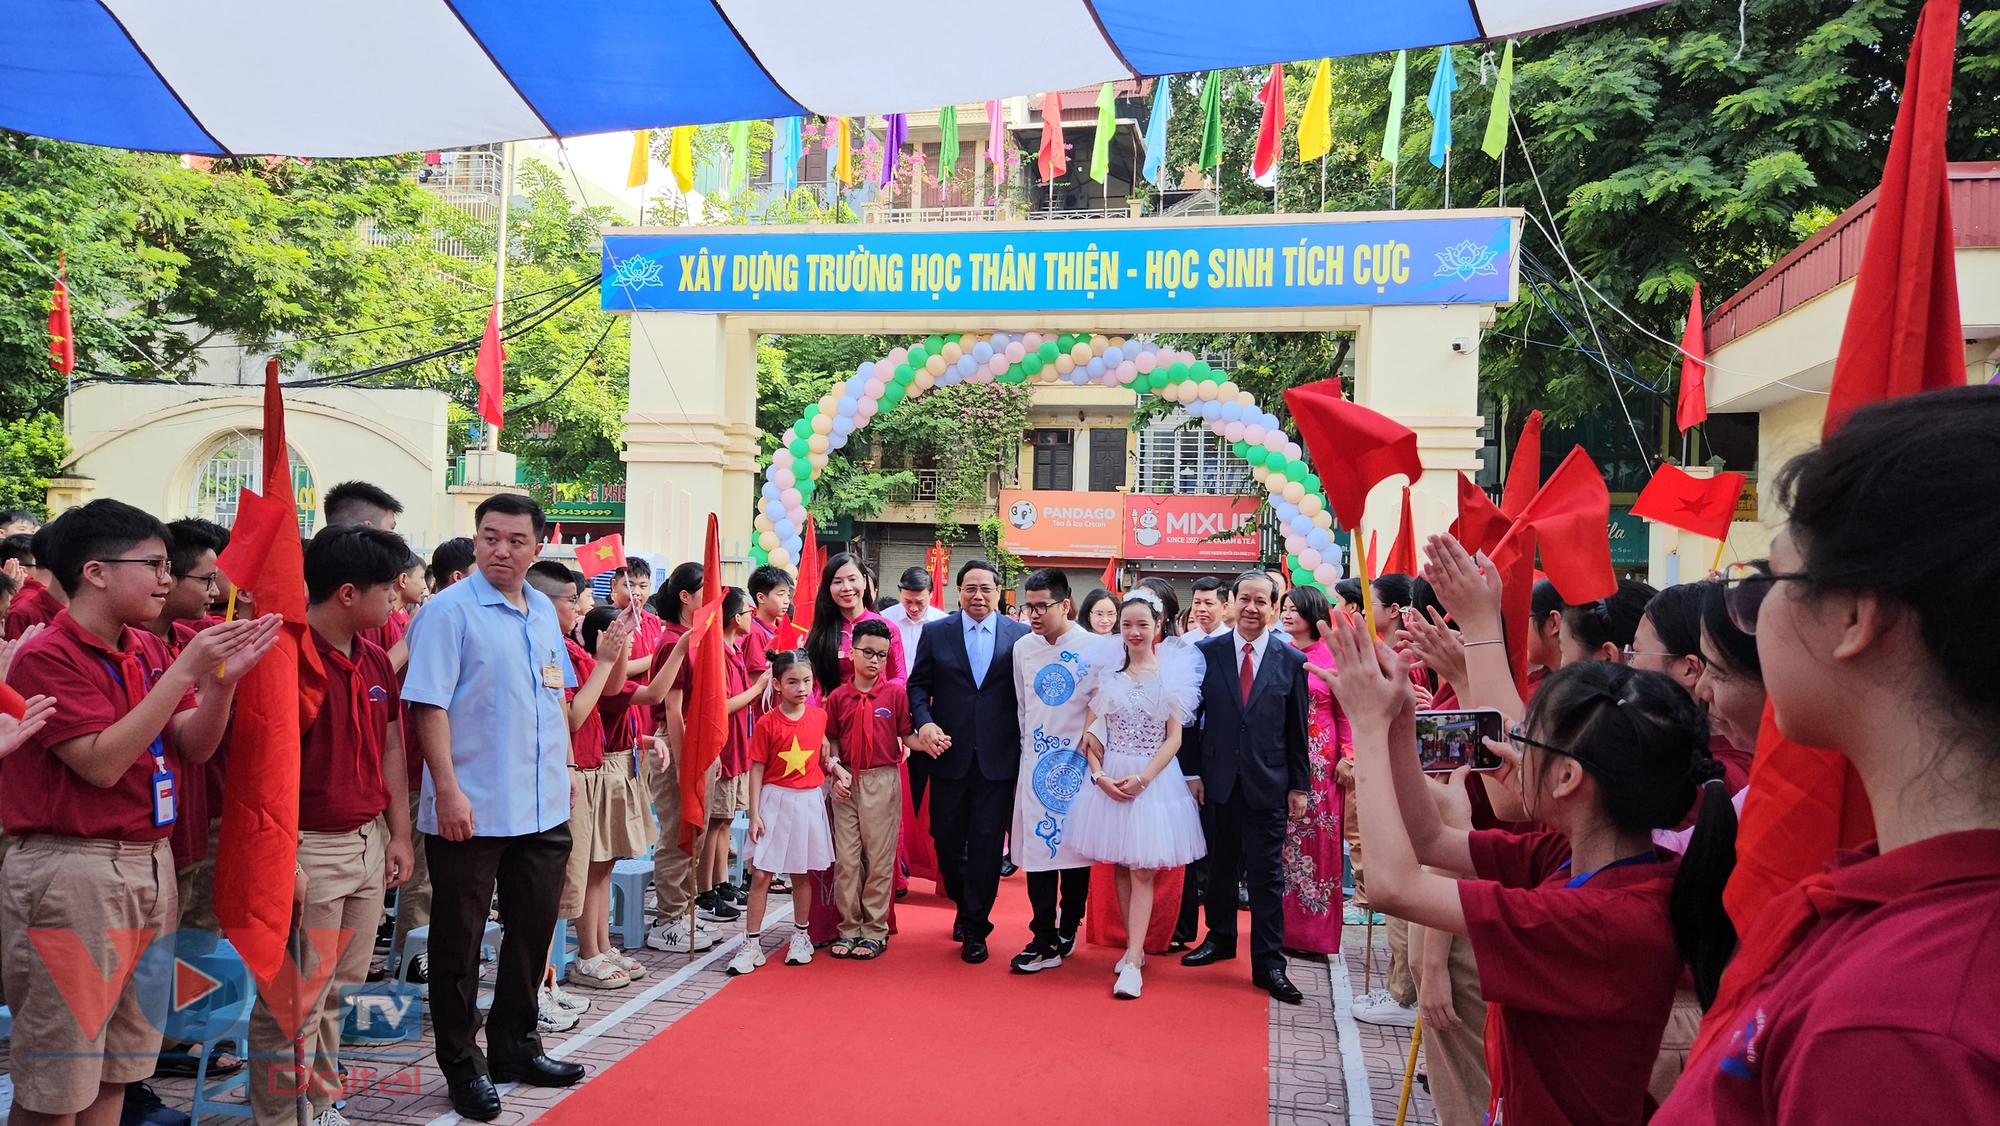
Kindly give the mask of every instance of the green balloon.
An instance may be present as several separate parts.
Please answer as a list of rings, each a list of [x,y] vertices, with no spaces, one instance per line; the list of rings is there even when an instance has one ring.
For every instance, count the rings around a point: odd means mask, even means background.
[[[1198,360],[1188,366],[1189,377],[1201,382],[1213,381],[1214,377],[1210,366],[1206,361]]]
[[[1283,473],[1287,464],[1286,456],[1282,452],[1270,451],[1264,463],[1267,470],[1278,473]]]
[[[1076,338],[1070,334],[1062,334],[1057,337],[1056,343],[1059,351],[1063,353],[1068,353],[1073,346]]]
[[[820,403],[814,402],[807,406],[804,412],[803,418],[808,421],[821,413]]]
[[[796,459],[806,459],[810,453],[810,446],[805,438],[796,438],[789,443],[789,449]]]
[[[1044,363],[1052,363],[1059,353],[1056,340],[1045,340],[1036,353]]]
[[[1288,461],[1286,469],[1286,474],[1289,479],[1303,484],[1303,478],[1307,475],[1307,471],[1302,461]]]
[[[767,564],[769,559],[768,552],[760,545],[753,545],[751,551],[751,558],[754,566],[761,567]]]
[[[1291,573],[1295,585],[1317,585],[1314,574],[1301,567],[1295,567]]]
[[[1320,477],[1313,473],[1308,473],[1299,480],[1306,489],[1309,495],[1320,495],[1323,483]]]
[[[887,388],[881,400],[880,410],[888,410],[899,404],[905,398],[905,393],[900,385]]]
[[[1254,466],[1262,466],[1266,464],[1271,454],[1264,446],[1249,446],[1245,455],[1246,460]]]
[[[899,364],[894,370],[893,377],[897,383],[906,383],[914,376],[914,369],[910,363]]]
[[[1169,381],[1177,383],[1186,381],[1189,377],[1190,367],[1186,364],[1177,362],[1169,366],[1166,370]]]
[[[1026,355],[1020,365],[1025,373],[1030,376],[1039,374],[1043,367],[1043,360],[1039,353]]]
[[[1235,456],[1240,459],[1246,459],[1250,448],[1246,441],[1240,439],[1233,442],[1231,446],[1232,451]]]
[[[942,337],[937,335],[931,335],[924,340],[923,345],[927,354],[932,355],[941,353],[945,343]]]

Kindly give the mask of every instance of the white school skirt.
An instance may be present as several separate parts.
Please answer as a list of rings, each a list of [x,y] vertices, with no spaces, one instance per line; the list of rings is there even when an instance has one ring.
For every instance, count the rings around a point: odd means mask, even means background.
[[[766,782],[759,792],[759,814],[765,830],[764,839],[746,845],[746,858],[757,870],[775,874],[800,874],[830,869],[835,859],[824,789],[800,789],[781,786]]]
[[[1199,810],[1176,760],[1171,761],[1135,799],[1123,802],[1108,796],[1094,781],[1081,791],[1072,804],[1067,823],[1068,845],[1090,860],[1138,869],[1164,869],[1184,865],[1206,854],[1205,836],[1200,825]],[[1143,772],[1153,755],[1106,751],[1103,770],[1113,780]]]

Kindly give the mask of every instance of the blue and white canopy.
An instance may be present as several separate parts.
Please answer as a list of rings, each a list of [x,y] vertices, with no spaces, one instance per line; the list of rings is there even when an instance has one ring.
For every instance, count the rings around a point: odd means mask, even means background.
[[[0,5],[0,128],[96,144],[183,153],[341,157],[441,149],[498,141],[807,114],[853,116],[917,110],[1122,79],[1516,36],[1646,6],[1649,0],[1010,0],[478,0],[5,0]]]

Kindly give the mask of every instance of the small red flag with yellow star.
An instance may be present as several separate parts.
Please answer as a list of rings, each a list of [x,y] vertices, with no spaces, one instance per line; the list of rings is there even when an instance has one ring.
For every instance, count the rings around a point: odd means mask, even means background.
[[[626,557],[622,542],[622,534],[613,534],[578,545],[576,554],[578,568],[587,578],[593,578],[601,574],[614,571],[625,565]]]

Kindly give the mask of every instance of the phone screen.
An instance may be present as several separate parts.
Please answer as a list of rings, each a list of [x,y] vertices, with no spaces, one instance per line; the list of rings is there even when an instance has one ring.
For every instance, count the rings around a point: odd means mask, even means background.
[[[1468,764],[1475,771],[1491,771],[1502,765],[1500,758],[1484,744],[1486,739],[1500,740],[1503,736],[1501,712],[1489,709],[1441,711],[1418,711],[1414,717],[1421,770],[1427,773],[1448,773]]]

